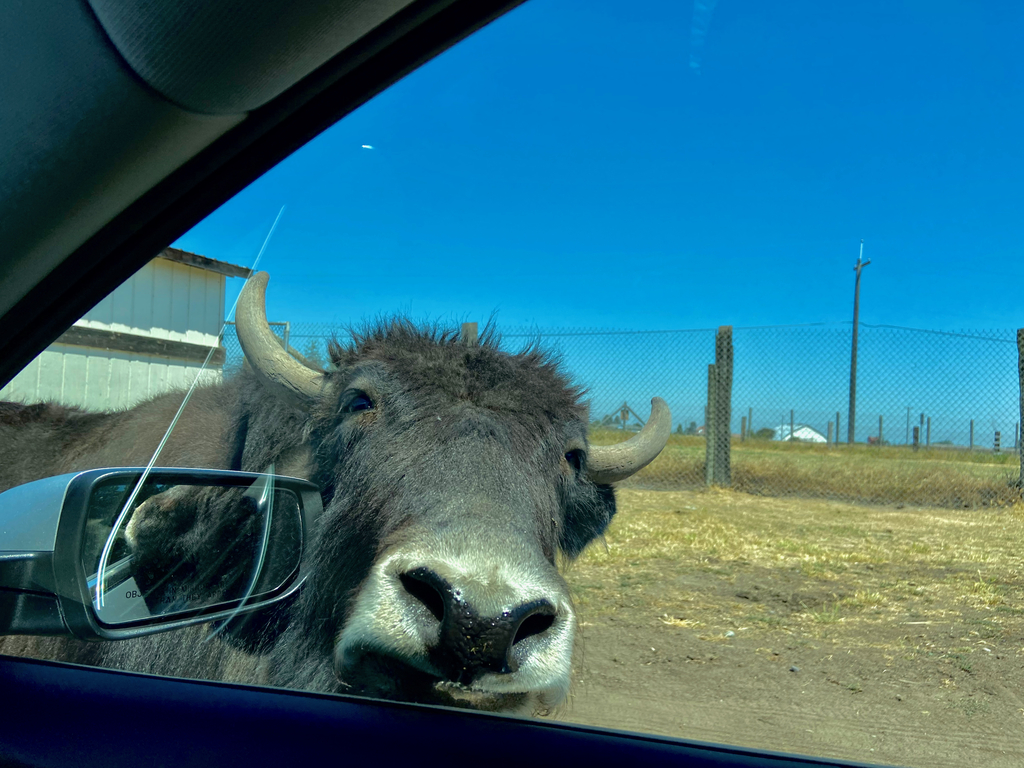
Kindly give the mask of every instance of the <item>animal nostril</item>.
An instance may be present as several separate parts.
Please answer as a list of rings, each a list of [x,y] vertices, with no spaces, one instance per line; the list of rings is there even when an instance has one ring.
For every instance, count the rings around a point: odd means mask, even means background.
[[[520,624],[513,639],[512,644],[514,646],[530,637],[542,634],[546,631],[553,625],[555,618],[553,612],[542,609],[526,617]]]
[[[426,578],[426,574],[431,573],[423,569],[416,569],[411,572],[402,574],[398,577],[406,591],[424,605],[427,609],[439,622],[443,621],[445,613],[445,601],[438,587],[431,583],[434,579]]]

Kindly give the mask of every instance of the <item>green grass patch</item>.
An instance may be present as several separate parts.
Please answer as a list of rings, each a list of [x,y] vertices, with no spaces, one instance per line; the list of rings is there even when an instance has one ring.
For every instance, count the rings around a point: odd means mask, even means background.
[[[586,608],[586,617],[598,617],[625,608],[674,627],[706,627],[708,632],[721,628],[839,640],[852,648],[861,642],[890,648],[893,653],[938,653],[937,649],[921,645],[918,635],[942,627],[940,638],[957,646],[1024,635],[1024,507],[993,511],[877,507],[819,500],[756,497],[728,490],[663,491],[621,489],[618,512],[606,534],[607,547],[591,547],[566,573]]]
[[[1019,457],[1014,451],[995,454],[990,452],[932,448],[915,451],[906,446],[826,445],[808,443],[733,439],[731,458],[733,490],[763,496],[795,496],[859,502],[965,508],[1008,506],[1021,501]],[[704,485],[705,439],[673,434],[661,456],[624,484],[625,487],[674,488],[698,488]],[[629,438],[633,433],[599,429],[590,432],[591,444],[606,446]]]

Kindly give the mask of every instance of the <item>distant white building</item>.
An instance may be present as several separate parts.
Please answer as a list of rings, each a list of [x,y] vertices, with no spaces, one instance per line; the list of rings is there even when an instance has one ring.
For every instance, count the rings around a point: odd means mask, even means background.
[[[248,269],[169,247],[152,260],[85,315],[0,391],[0,400],[30,403],[49,401],[96,411],[123,409],[171,389],[187,389],[198,374],[212,347],[217,347],[202,378],[209,382],[220,382],[226,350],[217,343],[225,315],[225,285],[227,277],[247,277]]]
[[[827,443],[827,438],[821,433],[808,425],[802,424],[794,424],[792,435],[797,441],[816,443]],[[787,441],[791,439],[789,423],[775,427],[773,440]]]

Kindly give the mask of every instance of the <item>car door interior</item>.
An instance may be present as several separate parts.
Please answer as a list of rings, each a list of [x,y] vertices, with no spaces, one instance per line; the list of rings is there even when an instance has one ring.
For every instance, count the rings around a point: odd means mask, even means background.
[[[148,3],[42,1],[0,4],[0,161],[0,319],[6,332],[0,336],[0,387],[75,321],[169,243],[271,167],[386,87],[523,0],[303,1]],[[241,17],[260,21],[267,29],[232,32]],[[199,68],[190,59],[202,47],[210,58]],[[168,27],[181,26],[184,18],[192,20],[169,39]]]

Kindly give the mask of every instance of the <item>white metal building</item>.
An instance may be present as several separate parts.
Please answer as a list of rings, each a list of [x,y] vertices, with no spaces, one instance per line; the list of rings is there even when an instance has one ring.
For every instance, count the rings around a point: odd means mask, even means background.
[[[225,278],[249,276],[245,268],[171,248],[162,252],[83,317],[6,386],[0,390],[0,400],[28,403],[50,401],[97,411],[124,409],[165,391],[189,388],[212,347],[217,347],[204,375],[204,381],[219,382],[225,355],[217,340],[225,317]]]
[[[794,424],[792,436],[795,440],[803,442],[820,443],[827,443],[826,436],[813,428],[805,424]],[[774,428],[775,435],[774,440],[786,441],[790,439],[790,425],[787,423]]]

